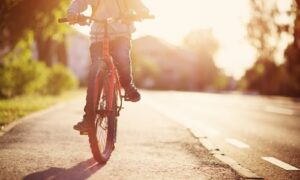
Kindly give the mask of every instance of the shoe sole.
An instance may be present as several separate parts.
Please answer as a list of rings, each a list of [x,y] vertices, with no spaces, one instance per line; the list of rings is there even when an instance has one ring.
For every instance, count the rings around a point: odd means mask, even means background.
[[[74,126],[73,125],[73,129],[80,132],[80,135],[87,135],[88,134],[88,130],[86,129],[82,129],[78,127]]]
[[[80,131],[80,135],[88,135],[88,132],[84,132]]]
[[[134,99],[126,98],[125,96],[125,101],[136,102],[140,101],[141,98],[139,97]]]

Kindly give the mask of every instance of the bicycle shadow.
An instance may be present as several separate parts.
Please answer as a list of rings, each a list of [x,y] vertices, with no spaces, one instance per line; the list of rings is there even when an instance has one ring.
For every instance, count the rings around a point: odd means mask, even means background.
[[[102,168],[105,164],[100,164],[91,158],[76,165],[68,169],[62,168],[52,167],[46,170],[30,174],[24,177],[23,180],[73,180],[81,180],[86,179]]]

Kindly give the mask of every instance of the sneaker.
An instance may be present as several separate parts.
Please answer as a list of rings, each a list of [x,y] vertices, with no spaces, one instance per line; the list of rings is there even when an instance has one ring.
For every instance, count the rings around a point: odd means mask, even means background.
[[[88,132],[88,125],[86,121],[83,120],[77,123],[77,124],[73,126],[74,129],[81,132]]]
[[[130,85],[123,89],[125,89],[125,101],[137,102],[138,101],[141,99],[141,96],[136,87],[132,84],[130,84]]]

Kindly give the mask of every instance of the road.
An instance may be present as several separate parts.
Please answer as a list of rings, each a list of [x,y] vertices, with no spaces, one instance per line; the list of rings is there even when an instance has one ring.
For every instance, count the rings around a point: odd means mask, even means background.
[[[125,103],[125,108],[121,113],[119,120],[118,141],[116,148],[107,164],[103,165],[99,165],[92,159],[88,143],[86,136],[81,136],[71,128],[80,119],[83,113],[84,95],[70,102],[54,107],[36,115],[29,117],[18,124],[3,136],[0,137],[0,180],[12,180],[16,179],[33,180],[68,179],[72,180],[81,179],[129,180],[134,179],[189,179],[202,180],[211,179],[215,180],[224,179],[240,179],[240,176],[227,165],[218,160],[211,155],[187,129],[155,109],[151,108],[147,98],[159,96],[168,96],[168,93],[163,94],[157,93],[143,92],[145,99],[138,103]]]
[[[145,92],[144,97],[151,108],[155,109],[166,116],[179,122],[187,126],[196,131],[200,132],[205,136],[224,153],[235,160],[243,166],[266,179],[291,179],[300,180],[300,101],[287,98],[249,96],[229,94],[227,95],[221,94],[187,93],[170,91],[168,92]]]

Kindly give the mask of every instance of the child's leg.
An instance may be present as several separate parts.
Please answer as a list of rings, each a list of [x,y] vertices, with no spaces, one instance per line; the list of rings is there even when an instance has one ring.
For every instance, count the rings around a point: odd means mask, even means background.
[[[132,71],[130,54],[131,44],[130,39],[125,37],[120,37],[112,41],[111,46],[112,50],[111,54],[114,59],[117,68],[120,76],[120,81],[122,86],[125,90],[125,100],[135,102],[139,101],[141,97],[139,93],[135,87],[133,83],[132,76]]]
[[[99,58],[101,58],[101,42],[97,43],[95,43],[91,44],[90,49],[91,63],[89,67],[88,79],[88,83],[87,92],[89,92],[90,88],[93,88],[94,86],[93,78],[94,80],[95,78],[96,72],[98,68],[96,67],[98,66],[97,63],[99,62]],[[91,94],[87,93],[86,98],[86,103],[84,109],[83,121],[87,120],[86,116],[87,112],[87,105],[89,98],[90,100],[89,95]]]
[[[124,37],[120,37],[112,41],[111,46],[111,54],[115,62],[117,68],[120,75],[120,80],[121,84],[124,88],[131,85],[132,83],[132,75],[131,60],[130,55],[131,43],[129,38]]]

